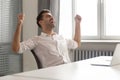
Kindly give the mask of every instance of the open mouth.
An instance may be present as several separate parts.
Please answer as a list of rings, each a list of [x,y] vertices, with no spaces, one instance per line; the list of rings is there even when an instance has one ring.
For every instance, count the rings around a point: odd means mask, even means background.
[[[51,22],[53,25],[54,21],[55,20],[50,20],[50,24]]]

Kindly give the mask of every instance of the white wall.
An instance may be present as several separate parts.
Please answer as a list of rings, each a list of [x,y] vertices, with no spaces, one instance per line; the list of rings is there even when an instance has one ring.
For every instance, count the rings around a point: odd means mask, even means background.
[[[38,0],[23,0],[23,13],[25,13],[25,18],[23,26],[23,40],[29,39],[30,38],[36,35],[37,35],[37,34],[38,30],[37,32],[38,28],[36,23],[36,19],[38,11],[37,6],[38,8]],[[27,71],[32,70],[36,68],[36,64],[34,58],[31,53],[32,52],[28,51],[24,53],[23,56],[23,71]]]

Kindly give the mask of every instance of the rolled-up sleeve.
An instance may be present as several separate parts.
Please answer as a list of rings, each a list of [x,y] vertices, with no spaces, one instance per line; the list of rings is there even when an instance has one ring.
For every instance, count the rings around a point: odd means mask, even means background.
[[[37,38],[35,36],[34,38],[24,41],[20,43],[20,47],[18,53],[23,53],[25,51],[33,49],[37,44]]]
[[[74,49],[78,47],[78,43],[76,41],[72,40],[66,40],[67,42],[68,49]]]

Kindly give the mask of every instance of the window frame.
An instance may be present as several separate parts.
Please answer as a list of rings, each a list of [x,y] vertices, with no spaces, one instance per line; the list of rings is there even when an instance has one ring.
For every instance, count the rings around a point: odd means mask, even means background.
[[[97,36],[81,36],[81,39],[84,40],[120,40],[120,36],[108,36],[104,33],[106,32],[105,27],[106,27],[105,24],[105,8],[104,10],[105,6],[105,1],[103,0],[97,0],[97,20],[98,18],[97,23]],[[73,31],[75,31],[74,26],[75,22],[74,24],[74,17],[76,12],[75,8],[76,9],[75,3],[76,5],[76,0],[71,0],[73,1],[72,8],[73,12],[72,10],[73,18],[72,16],[73,20],[72,18],[73,22],[73,26],[72,24],[73,30],[72,35],[73,37],[75,32]]]
[[[104,40],[120,40],[120,36],[109,36],[105,35],[106,31],[105,27],[106,29],[106,24],[105,26],[106,22],[105,15],[106,17],[105,12],[105,4],[106,4],[105,0],[100,0],[101,2],[101,6],[102,4],[101,9],[101,17],[102,15],[101,23],[102,21],[101,25],[102,25],[101,28],[101,39]],[[103,26],[102,24],[103,23]]]

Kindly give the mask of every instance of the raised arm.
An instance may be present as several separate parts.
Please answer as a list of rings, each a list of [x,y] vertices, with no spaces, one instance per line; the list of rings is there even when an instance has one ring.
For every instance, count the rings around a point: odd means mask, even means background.
[[[22,14],[18,14],[18,19],[17,28],[14,35],[12,44],[12,48],[14,52],[18,52],[20,47],[20,43],[21,31],[23,24],[24,19],[24,15]]]
[[[78,43],[78,47],[80,47],[81,39],[81,31],[80,26],[81,20],[81,16],[77,15],[75,17],[75,31],[74,40]]]

